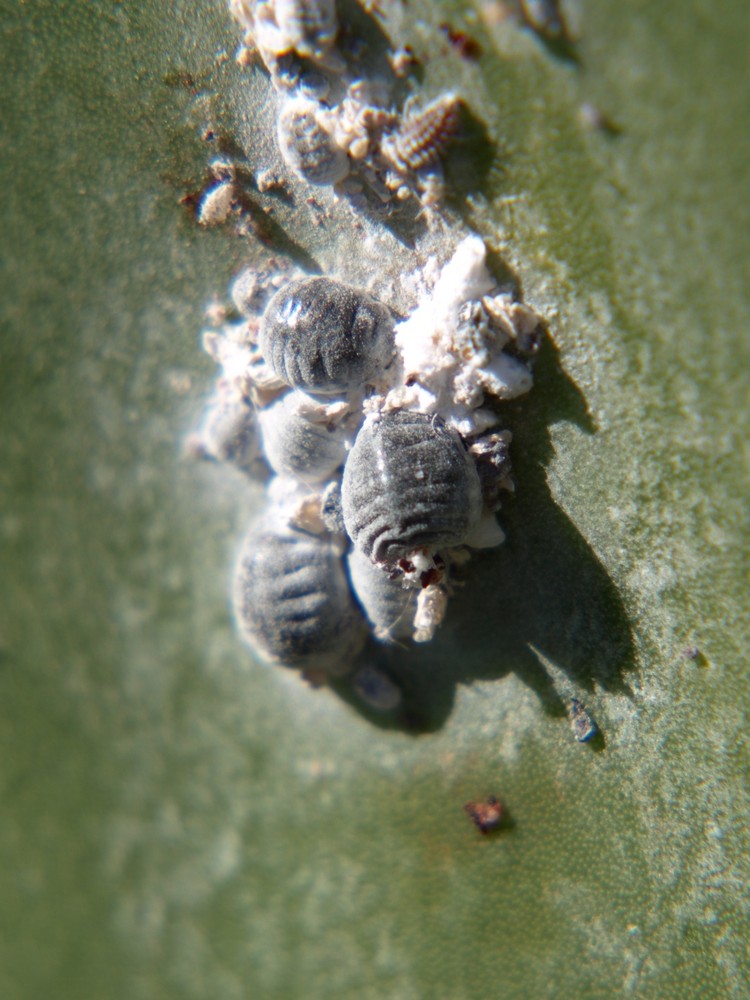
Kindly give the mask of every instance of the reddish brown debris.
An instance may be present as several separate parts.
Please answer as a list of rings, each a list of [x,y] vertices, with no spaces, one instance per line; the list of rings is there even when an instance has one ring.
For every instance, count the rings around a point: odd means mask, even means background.
[[[494,796],[490,796],[484,801],[470,801],[464,805],[464,809],[482,834],[486,834],[498,828],[502,820],[503,811],[500,801]]]
[[[447,39],[451,46],[461,58],[469,60],[475,60],[479,58],[481,54],[481,46],[477,40],[463,31],[452,28],[449,23],[444,22],[439,25],[441,31]]]

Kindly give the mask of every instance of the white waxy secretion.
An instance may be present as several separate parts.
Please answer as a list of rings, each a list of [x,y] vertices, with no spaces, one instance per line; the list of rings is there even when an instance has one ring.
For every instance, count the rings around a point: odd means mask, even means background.
[[[438,414],[464,436],[474,435],[497,424],[497,415],[483,406],[486,396],[496,399],[509,399],[529,391],[532,383],[531,373],[525,364],[503,350],[510,338],[506,330],[499,327],[485,311],[487,323],[467,322],[466,304],[478,304],[493,291],[494,282],[486,266],[486,246],[479,236],[468,236],[460,243],[452,257],[441,270],[434,285],[408,317],[396,326],[395,335],[400,377],[386,397],[385,406]]]

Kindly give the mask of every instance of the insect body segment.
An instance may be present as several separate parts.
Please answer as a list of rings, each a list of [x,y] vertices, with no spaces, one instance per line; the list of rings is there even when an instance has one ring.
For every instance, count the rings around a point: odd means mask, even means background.
[[[395,640],[413,638],[418,593],[417,589],[405,587],[401,577],[391,575],[381,567],[376,565],[356,546],[348,555],[347,562],[352,588],[372,627],[375,638],[389,643]]]
[[[199,457],[229,464],[246,473],[255,471],[259,453],[257,435],[257,420],[254,408],[243,398],[230,393],[225,389],[218,393],[207,410],[200,430],[190,442],[193,453]]]
[[[481,490],[477,471],[458,434],[447,427],[440,418],[417,412],[391,411],[367,419],[360,430],[345,466],[342,484],[342,509],[347,532],[356,546],[373,561],[390,566],[420,550],[432,553],[442,547],[460,544],[476,524],[481,514]]]
[[[260,349],[269,366],[286,384],[315,393],[328,394],[358,389],[388,366],[394,353],[392,316],[388,308],[364,292],[329,278],[313,277],[292,282],[273,297],[266,310],[260,332]]]
[[[303,669],[321,669],[333,674],[347,672],[364,639],[364,621],[352,598],[339,553],[328,536],[316,536],[290,528],[261,523],[251,529],[243,542],[234,577],[233,600],[236,620],[241,636],[268,662]]]
[[[383,153],[396,169],[415,172],[434,165],[439,161],[454,137],[459,125],[461,102],[455,95],[448,94],[440,97],[421,111],[405,115],[397,129],[383,141]]]
[[[296,390],[286,394],[260,412],[259,420],[262,431],[263,449],[268,462],[277,474],[295,477],[304,482],[320,482],[332,475],[344,462],[348,432],[346,426],[326,419],[324,411],[317,415],[309,400]]]

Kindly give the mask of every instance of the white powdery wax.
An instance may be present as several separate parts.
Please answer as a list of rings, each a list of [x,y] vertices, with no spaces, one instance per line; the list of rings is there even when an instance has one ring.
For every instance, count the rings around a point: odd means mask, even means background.
[[[462,317],[467,305],[475,304],[479,310],[483,299],[494,289],[494,282],[486,267],[486,246],[479,236],[473,235],[464,239],[412,314],[395,328],[395,341],[400,356],[392,382],[393,386],[383,402],[386,409],[400,408],[438,414],[465,437],[476,434],[497,423],[497,415],[482,408],[486,395],[499,399],[509,399],[530,390],[532,376],[524,363],[502,351],[509,339],[498,326],[486,321],[472,322]]]

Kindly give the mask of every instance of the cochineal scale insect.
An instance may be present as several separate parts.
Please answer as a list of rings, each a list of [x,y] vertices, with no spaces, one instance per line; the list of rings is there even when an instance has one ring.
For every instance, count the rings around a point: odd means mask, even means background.
[[[259,422],[262,433],[263,452],[270,466],[277,474],[290,476],[307,483],[321,482],[333,474],[344,462],[349,433],[344,423],[334,424],[326,420],[324,411],[317,415],[314,402],[299,392],[294,390],[287,393],[259,412]]]
[[[435,165],[443,155],[456,133],[460,122],[461,100],[455,95],[446,93],[419,111],[407,112],[396,131],[387,136],[382,145],[383,156],[400,172],[416,172]]]
[[[380,566],[376,565],[359,548],[354,547],[347,556],[347,563],[352,590],[366,615],[376,639],[385,642],[412,638],[419,591],[412,587],[404,588],[402,576],[392,576]]]
[[[458,433],[447,426],[441,418],[418,412],[398,410],[369,416],[360,430],[344,467],[341,500],[347,534],[358,548],[375,562],[391,566],[421,550],[433,553],[442,547],[460,545],[479,521],[482,508],[481,489],[477,470]]]
[[[321,670],[334,675],[348,672],[365,639],[365,622],[352,597],[339,551],[328,535],[314,535],[283,525],[262,521],[250,529],[242,544],[233,582],[233,604],[238,629],[242,637],[266,662],[307,670]]]
[[[275,375],[288,385],[314,393],[329,394],[358,389],[390,365],[394,351],[394,319],[388,307],[363,291],[327,277],[312,277],[293,281],[274,295],[266,308],[260,329],[259,346],[264,359]]]

